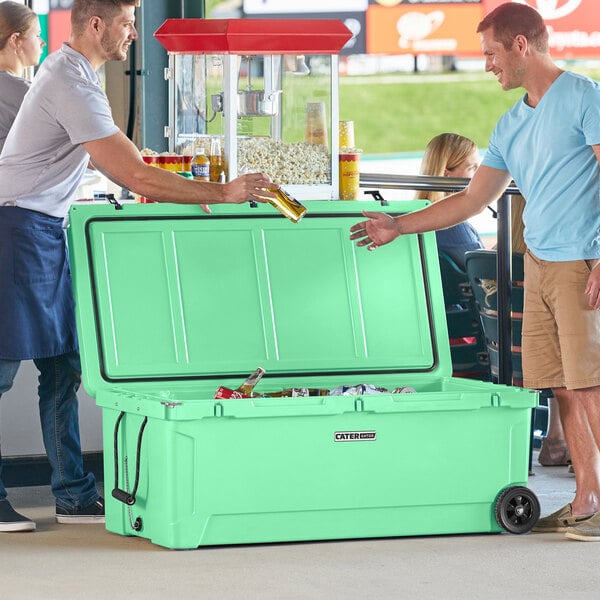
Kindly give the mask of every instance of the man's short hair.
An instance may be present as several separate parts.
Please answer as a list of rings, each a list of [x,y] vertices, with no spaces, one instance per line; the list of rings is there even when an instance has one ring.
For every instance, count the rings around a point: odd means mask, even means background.
[[[79,35],[84,31],[90,18],[96,16],[101,17],[106,23],[111,23],[116,14],[118,13],[123,5],[128,6],[140,6],[140,0],[74,0],[71,10],[71,26],[73,35]]]
[[[510,49],[517,35],[523,35],[538,52],[548,53],[548,32],[545,24],[540,14],[534,9],[524,4],[509,2],[499,6],[487,15],[478,25],[477,34],[492,28],[495,40],[503,44],[506,50]]]

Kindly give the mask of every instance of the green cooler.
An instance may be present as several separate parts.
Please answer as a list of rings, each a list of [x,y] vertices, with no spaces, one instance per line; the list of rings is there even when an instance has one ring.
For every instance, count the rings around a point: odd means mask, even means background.
[[[538,404],[536,391],[451,377],[451,361],[434,233],[405,236],[373,253],[356,247],[348,238],[363,209],[399,213],[422,208],[424,202],[406,201],[383,207],[377,202],[311,202],[300,224],[293,224],[269,206],[215,206],[209,216],[196,207],[162,204],[138,205],[74,205],[68,232],[85,387],[102,409],[107,530],[118,534],[143,537],[171,549],[211,545],[371,537],[529,531],[539,516],[538,500],[527,487],[531,409]],[[295,387],[332,389],[363,384],[388,389],[413,388],[414,392],[294,397],[213,398],[218,386],[235,388],[260,365],[267,372],[254,391],[265,394]]]

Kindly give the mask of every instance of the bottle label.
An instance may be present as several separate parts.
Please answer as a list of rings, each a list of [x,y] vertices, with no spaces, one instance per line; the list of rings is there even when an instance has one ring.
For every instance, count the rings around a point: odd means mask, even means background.
[[[192,163],[191,168],[192,175],[194,179],[202,179],[209,180],[209,165],[207,161],[205,164],[196,164]]]

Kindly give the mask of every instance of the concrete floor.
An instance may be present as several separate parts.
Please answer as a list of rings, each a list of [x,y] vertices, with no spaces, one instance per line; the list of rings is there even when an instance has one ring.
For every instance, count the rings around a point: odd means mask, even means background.
[[[0,597],[4,600],[122,599],[195,598],[224,600],[247,599],[456,599],[597,599],[600,595],[600,544],[569,541],[561,534],[499,534],[373,539],[344,541],[211,547],[188,551],[167,550],[141,538],[125,537],[106,532],[102,525],[56,525],[53,518],[53,500],[48,487],[9,489],[9,497],[14,507],[37,521],[37,532],[0,534]],[[574,492],[575,480],[565,467],[540,467],[534,457],[534,473],[528,485],[539,498],[544,515],[569,502]]]

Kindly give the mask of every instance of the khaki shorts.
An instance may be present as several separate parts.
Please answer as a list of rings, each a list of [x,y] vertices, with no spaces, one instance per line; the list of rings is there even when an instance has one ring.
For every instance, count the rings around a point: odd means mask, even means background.
[[[590,272],[599,260],[552,262],[541,260],[528,251],[525,256],[525,291],[522,346],[524,387],[543,389],[565,387],[569,389],[580,389],[600,385],[600,310],[590,309],[585,289]]]

